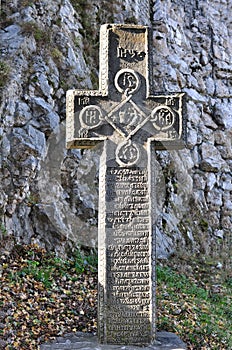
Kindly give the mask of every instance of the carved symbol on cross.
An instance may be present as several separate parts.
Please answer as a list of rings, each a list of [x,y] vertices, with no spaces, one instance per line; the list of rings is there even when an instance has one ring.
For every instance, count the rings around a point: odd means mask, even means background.
[[[151,75],[150,53],[148,49],[148,37],[149,31],[147,27],[135,26],[105,25],[101,27],[100,68],[100,90],[72,90],[67,92],[67,148],[89,148],[106,139],[110,139],[118,145],[115,156],[117,163],[121,166],[132,166],[137,162],[140,156],[140,149],[149,139],[153,141],[157,149],[164,149],[174,145],[174,149],[183,147],[184,130],[182,116],[182,101],[183,93],[171,93],[156,95],[150,95]],[[134,55],[130,55],[130,60],[126,60],[125,55],[119,55],[120,52],[133,52]],[[132,40],[138,37],[136,43],[130,43],[130,35]],[[129,39],[125,41],[125,31]],[[139,55],[141,60],[135,59]]]

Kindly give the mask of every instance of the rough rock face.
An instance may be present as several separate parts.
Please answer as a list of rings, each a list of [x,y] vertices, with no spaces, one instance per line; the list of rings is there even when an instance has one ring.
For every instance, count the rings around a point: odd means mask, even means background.
[[[231,246],[232,216],[231,198],[231,148],[232,122],[231,101],[232,93],[231,80],[232,76],[231,55],[231,33],[232,27],[228,20],[228,15],[232,7],[227,1],[178,1],[155,1],[153,17],[154,38],[154,61],[155,65],[154,78],[157,89],[161,88],[171,91],[180,89],[186,93],[187,101],[187,150],[177,152],[171,150],[167,156],[164,152],[159,155],[166,181],[166,196],[164,209],[160,217],[158,238],[166,242],[167,251],[173,250],[173,242],[186,250],[191,249],[205,253],[215,252],[220,254],[219,250],[227,244],[228,253]]]
[[[170,0],[143,1],[117,0],[111,3],[105,0],[92,1],[88,0],[44,0],[33,2],[26,0],[2,1],[0,40],[0,148],[0,229],[2,245],[7,251],[14,242],[23,243],[35,242],[61,253],[79,244],[95,247],[97,238],[98,164],[100,151],[65,150],[65,91],[72,88],[85,89],[97,88],[99,25],[107,22],[124,23],[135,23],[153,26],[154,64],[154,91],[184,91],[186,95],[187,137],[187,149],[179,151],[157,151],[157,175],[161,184],[159,194],[159,219],[156,227],[158,255],[165,257],[179,249],[187,252],[214,253],[222,256],[231,248],[232,216],[232,88],[231,84],[232,76],[232,27],[229,15],[232,10],[232,4],[225,0],[202,1]]]

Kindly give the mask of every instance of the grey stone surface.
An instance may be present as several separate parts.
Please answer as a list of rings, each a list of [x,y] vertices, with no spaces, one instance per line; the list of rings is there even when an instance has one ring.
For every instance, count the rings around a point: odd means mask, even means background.
[[[133,23],[153,25],[154,69],[154,86],[157,93],[161,90],[174,91],[185,89],[188,93],[186,103],[188,119],[188,131],[189,143],[187,153],[182,151],[158,154],[158,158],[167,187],[165,195],[165,200],[158,225],[160,234],[165,238],[159,240],[158,250],[162,256],[167,256],[179,246],[186,251],[203,252],[205,244],[211,242],[213,253],[217,244],[220,252],[220,244],[213,234],[222,230],[225,238],[231,239],[231,209],[227,199],[218,213],[214,208],[208,194],[214,187],[220,191],[225,198],[231,197],[230,182],[225,188],[222,179],[232,172],[231,85],[231,59],[232,55],[231,34],[232,27],[228,14],[232,11],[231,2],[213,0],[209,2],[203,1],[193,2],[178,0],[164,2],[159,0],[149,1],[120,0],[113,2],[85,0],[88,11],[83,12],[81,8],[74,9],[69,0],[44,1],[42,5],[32,2],[22,5],[20,1],[16,0],[6,5],[6,1],[2,1],[2,10],[7,18],[1,22],[0,39],[0,56],[10,67],[10,73],[1,89],[0,110],[0,165],[0,191],[1,195],[0,218],[9,235],[21,243],[33,240],[47,247],[64,253],[67,247],[75,247],[78,241],[86,245],[97,246],[97,177],[93,175],[93,168],[98,174],[99,153],[81,152],[78,157],[70,151],[66,152],[63,144],[63,159],[53,163],[57,170],[45,185],[50,189],[50,200],[57,208],[55,217],[60,222],[58,227],[66,226],[62,241],[55,238],[59,230],[54,225],[52,217],[46,217],[47,196],[37,188],[42,160],[37,156],[37,166],[25,174],[20,159],[33,157],[35,145],[31,146],[25,155],[22,145],[18,148],[20,155],[17,160],[11,156],[11,136],[13,128],[18,127],[23,128],[29,124],[45,134],[46,148],[49,150],[50,134],[58,121],[57,115],[53,113],[52,124],[46,111],[40,110],[41,118],[32,110],[34,98],[40,98],[50,105],[50,111],[59,115],[61,129],[65,114],[65,92],[67,88],[88,89],[96,82],[97,60],[94,54],[99,50],[96,46],[100,24],[112,21],[119,23]],[[193,162],[192,167],[186,171],[185,176],[193,178],[196,173],[205,181],[213,171],[218,181],[203,190],[193,181],[191,193],[178,180],[179,169],[187,155]],[[213,157],[202,158],[202,147],[203,143],[209,143],[213,150],[218,149]],[[67,222],[69,213],[78,218],[76,224],[69,226]],[[170,219],[175,218],[176,227],[166,225],[166,217]],[[16,173],[25,181],[27,186],[22,187],[19,181],[15,181]],[[200,225],[202,218],[208,222],[208,228],[205,232]],[[191,232],[193,239],[190,244],[185,234],[186,230]],[[92,42],[84,45],[84,37],[87,33]],[[39,30],[36,36],[36,28],[40,29],[44,40],[38,40]],[[44,229],[39,229],[46,220],[46,240],[44,236]],[[87,186],[80,180],[83,173],[86,180]],[[165,237],[168,237],[172,250],[168,248]],[[221,166],[221,158],[226,162],[227,166]],[[178,152],[178,162],[172,157]],[[214,166],[218,156],[220,166]],[[19,216],[23,211],[26,215],[23,219]],[[56,196],[57,183],[60,190]],[[52,153],[47,152],[47,160]],[[89,24],[82,29],[83,23]],[[38,142],[31,139],[32,143]]]
[[[58,349],[67,350],[71,349],[82,350],[140,350],[183,350],[187,349],[186,345],[179,337],[172,333],[166,332],[157,332],[156,341],[151,345],[143,347],[134,346],[114,345],[103,345],[98,343],[97,337],[89,334],[79,333],[74,334],[70,334],[62,338],[62,336],[52,343],[48,343],[40,345],[40,350],[54,350]]]

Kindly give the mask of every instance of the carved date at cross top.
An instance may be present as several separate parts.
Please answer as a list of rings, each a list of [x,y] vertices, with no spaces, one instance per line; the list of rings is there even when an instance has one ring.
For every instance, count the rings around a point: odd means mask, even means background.
[[[145,26],[108,24],[101,26],[100,39],[100,65],[99,90],[71,90],[67,92],[67,148],[90,148],[104,141],[103,151],[100,162],[99,193],[98,253],[99,257],[98,316],[98,335],[100,343],[142,345],[151,344],[155,338],[155,239],[152,230],[155,220],[155,209],[154,149],[183,148],[184,133],[182,111],[182,103],[183,93],[173,93],[151,94],[152,82],[152,56],[148,49],[150,38],[149,28]]]

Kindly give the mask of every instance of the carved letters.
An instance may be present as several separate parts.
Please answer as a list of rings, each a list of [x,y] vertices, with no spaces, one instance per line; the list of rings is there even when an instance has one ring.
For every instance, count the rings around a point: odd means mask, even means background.
[[[102,111],[101,110],[98,106],[92,105],[88,106],[87,106],[82,109],[79,116],[81,126],[86,129],[90,129],[98,127],[103,119]]]
[[[117,49],[117,57],[119,58],[126,59],[130,59],[135,61],[142,60],[143,60],[146,54],[145,52],[136,50],[135,49],[131,49],[119,47]]]
[[[150,209],[148,191],[148,175],[147,168],[143,169],[134,167],[129,168],[107,168],[105,181],[108,185],[106,192],[106,202],[107,208],[105,220],[107,229],[110,233],[107,242],[107,251],[106,258],[107,274],[109,282],[106,287],[107,291],[107,296],[111,301],[107,323],[107,336],[110,342],[114,340],[116,330],[121,332],[126,338],[130,338],[128,330],[140,335],[140,342],[146,343],[149,331],[144,329],[144,325],[148,323],[151,306],[150,273],[150,261],[151,257],[148,254],[150,243]],[[125,315],[127,314],[131,315],[129,319]],[[141,224],[141,231],[137,227]],[[118,309],[113,310],[116,304]],[[130,343],[134,341],[131,337]],[[136,322],[133,321],[136,315]]]

